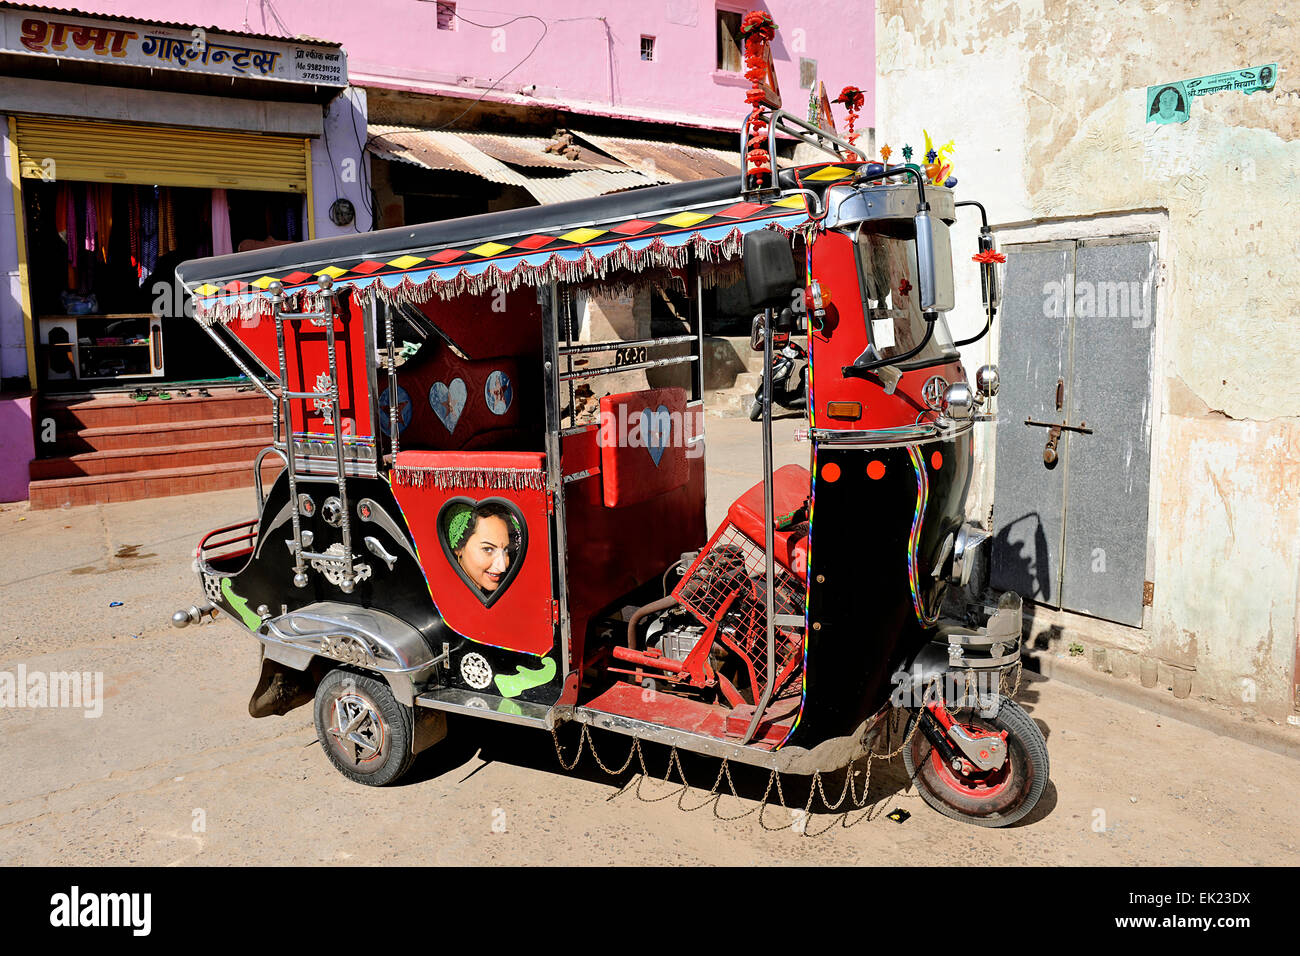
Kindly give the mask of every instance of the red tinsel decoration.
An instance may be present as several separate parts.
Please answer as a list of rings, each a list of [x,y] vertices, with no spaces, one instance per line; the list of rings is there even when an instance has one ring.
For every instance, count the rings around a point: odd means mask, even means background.
[[[855,146],[859,134],[854,132],[856,119],[865,102],[865,96],[862,90],[853,86],[846,86],[833,102],[845,105],[847,113],[847,141]]]
[[[750,174],[771,174],[771,158],[766,148],[768,133],[768,124],[760,117],[764,95],[760,84],[766,77],[766,67],[763,55],[764,46],[773,39],[777,26],[770,14],[760,11],[751,11],[743,18],[739,35],[744,41],[745,76],[753,84],[744,99],[754,108],[747,120],[749,135],[747,142],[747,160]]]
[[[993,250],[986,250],[972,256],[972,261],[983,264],[1006,263],[1006,256]]]

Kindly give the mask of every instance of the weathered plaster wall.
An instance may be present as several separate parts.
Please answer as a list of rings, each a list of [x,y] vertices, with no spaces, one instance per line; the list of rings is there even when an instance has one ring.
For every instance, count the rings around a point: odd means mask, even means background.
[[[880,0],[878,7],[877,143],[919,145],[923,126],[939,141],[955,138],[959,198],[981,198],[994,221],[1080,220],[1106,213],[1156,209],[1168,214],[1161,247],[1166,268],[1160,295],[1152,475],[1155,603],[1143,634],[1151,654],[1196,669],[1192,692],[1243,703],[1243,680],[1254,681],[1259,708],[1276,717],[1290,711],[1298,624],[1297,569],[1300,564],[1300,390],[1294,387],[1300,365],[1297,324],[1300,187],[1294,173],[1300,162],[1300,77],[1293,60],[1300,43],[1300,19],[1271,2],[1078,2],[1043,0],[953,4],[931,0]],[[1145,124],[1145,86],[1269,62],[1279,62],[1282,74],[1271,93],[1218,93],[1195,99],[1187,124]],[[976,306],[956,316],[957,334],[974,327],[979,292],[966,277],[958,293]],[[954,248],[968,245],[960,232]]]

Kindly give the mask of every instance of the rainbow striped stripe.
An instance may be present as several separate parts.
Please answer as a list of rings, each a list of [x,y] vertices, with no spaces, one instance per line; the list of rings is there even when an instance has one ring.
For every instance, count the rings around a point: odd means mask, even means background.
[[[922,454],[918,446],[912,445],[907,449],[917,478],[917,498],[908,546],[908,563],[909,583],[914,610],[921,625],[927,627],[932,625],[937,621],[939,614],[939,606],[927,613],[920,591],[920,571],[918,564],[920,537],[923,517],[928,500],[928,476]]]

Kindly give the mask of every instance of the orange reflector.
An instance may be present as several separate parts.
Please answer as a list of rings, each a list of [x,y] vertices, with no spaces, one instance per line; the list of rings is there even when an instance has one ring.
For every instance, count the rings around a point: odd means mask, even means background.
[[[943,463],[943,457],[940,451],[937,450],[933,452],[931,459],[931,464],[934,470],[940,470]]]
[[[827,415],[832,418],[857,421],[861,418],[862,407],[860,402],[829,402],[826,407]]]
[[[883,478],[886,469],[884,463],[878,460],[872,460],[867,467],[867,474],[871,479],[876,480]]]
[[[821,470],[821,476],[825,481],[833,483],[837,480],[840,475],[840,468],[838,464],[831,462],[823,466]]]

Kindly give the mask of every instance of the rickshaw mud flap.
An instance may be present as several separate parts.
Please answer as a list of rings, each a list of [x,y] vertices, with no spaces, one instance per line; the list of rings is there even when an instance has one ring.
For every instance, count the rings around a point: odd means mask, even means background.
[[[825,773],[844,768],[869,752],[889,710],[885,709],[861,723],[852,735],[827,739],[811,749],[787,746],[775,751],[764,750],[614,714],[578,707],[572,710],[571,717],[574,721],[646,741],[675,747],[682,750],[725,759],[766,769],[798,775]]]

